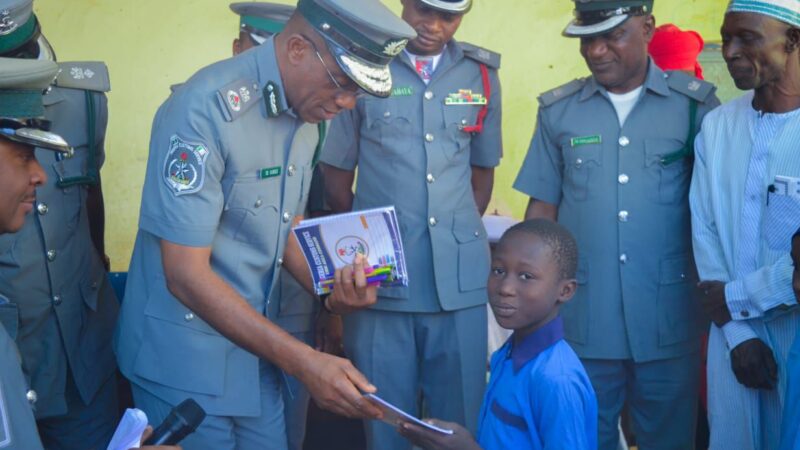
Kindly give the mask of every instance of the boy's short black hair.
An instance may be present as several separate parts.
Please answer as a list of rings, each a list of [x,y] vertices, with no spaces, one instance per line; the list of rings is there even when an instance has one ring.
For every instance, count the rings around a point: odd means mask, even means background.
[[[511,234],[523,233],[539,237],[551,250],[552,256],[559,268],[559,273],[562,280],[568,279],[572,279],[576,277],[578,257],[578,250],[576,241],[573,236],[566,228],[555,222],[544,219],[531,219],[519,223],[513,226],[506,231],[501,238],[501,241]]]

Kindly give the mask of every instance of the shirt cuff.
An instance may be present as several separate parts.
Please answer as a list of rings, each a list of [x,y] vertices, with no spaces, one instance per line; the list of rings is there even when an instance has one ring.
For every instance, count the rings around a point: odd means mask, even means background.
[[[743,280],[735,280],[725,284],[725,295],[727,306],[733,320],[746,320],[760,317],[764,315],[760,310],[748,297]]]
[[[723,334],[724,334],[728,347],[729,351],[734,349],[737,346],[743,342],[752,339],[757,338],[757,336],[750,326],[746,323],[730,321],[722,327]]]

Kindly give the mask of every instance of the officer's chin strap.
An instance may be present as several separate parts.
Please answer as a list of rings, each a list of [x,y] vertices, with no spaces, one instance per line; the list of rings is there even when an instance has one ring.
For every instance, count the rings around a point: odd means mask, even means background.
[[[485,64],[479,64],[482,80],[486,104],[483,105],[478,114],[477,120],[475,125],[463,127],[463,131],[470,133],[482,133],[484,125],[484,120],[488,113],[488,108],[491,97],[491,86],[488,69]]]

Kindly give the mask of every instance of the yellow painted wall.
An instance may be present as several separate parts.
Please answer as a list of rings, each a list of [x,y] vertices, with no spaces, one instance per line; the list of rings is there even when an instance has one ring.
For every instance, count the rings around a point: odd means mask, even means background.
[[[232,40],[237,32],[238,20],[223,0],[35,0],[35,10],[60,60],[103,60],[109,65],[113,89],[109,96],[110,118],[107,142],[107,161],[102,173],[106,198],[107,226],[106,241],[114,270],[127,270],[137,226],[141,187],[148,150],[150,124],[156,109],[169,93],[169,86],[184,80],[200,67],[230,55]],[[497,172],[494,198],[490,209],[521,217],[528,199],[510,188],[524,156],[534,127],[537,94],[588,72],[577,50],[577,41],[561,37],[560,32],[571,17],[572,2],[565,0],[475,0],[475,6],[465,19],[457,37],[503,53],[501,79],[503,84],[505,156]],[[698,31],[709,40],[717,40],[726,0],[656,0],[655,13],[658,23],[672,22]],[[399,0],[384,0],[394,11],[399,11]]]

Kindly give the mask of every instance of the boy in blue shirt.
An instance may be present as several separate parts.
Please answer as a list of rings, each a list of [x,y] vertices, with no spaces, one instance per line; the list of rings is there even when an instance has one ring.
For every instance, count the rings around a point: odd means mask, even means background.
[[[499,324],[505,328],[514,330],[513,336],[492,357],[490,382],[481,408],[477,441],[460,425],[433,419],[428,421],[440,427],[455,430],[451,436],[408,423],[400,423],[398,432],[416,444],[430,450],[591,449],[597,448],[597,403],[591,383],[576,354],[563,339],[563,324],[558,314],[560,305],[571,299],[576,291],[577,245],[571,234],[558,223],[537,219],[516,224],[504,234],[492,256],[492,266],[488,282],[490,304]]]

